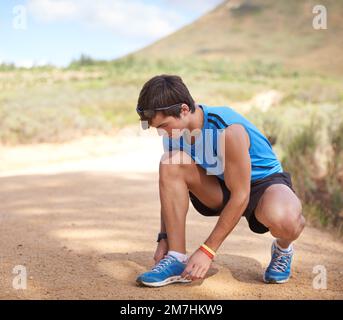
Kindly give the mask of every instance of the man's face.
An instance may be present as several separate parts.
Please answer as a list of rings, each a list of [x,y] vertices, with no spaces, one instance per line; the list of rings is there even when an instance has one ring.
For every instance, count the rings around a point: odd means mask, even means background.
[[[190,113],[189,109],[187,105],[185,105],[181,109],[180,119],[172,116],[165,116],[162,112],[158,111],[154,117],[151,122],[151,126],[156,128],[159,135],[167,135],[172,138],[179,138],[183,133],[183,129],[187,129],[188,121],[188,117]]]

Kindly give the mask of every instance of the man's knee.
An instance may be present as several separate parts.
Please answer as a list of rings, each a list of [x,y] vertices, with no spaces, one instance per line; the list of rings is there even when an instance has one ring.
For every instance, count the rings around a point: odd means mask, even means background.
[[[182,165],[192,164],[193,160],[192,159],[186,152],[177,150],[172,150],[174,151],[168,151],[166,152],[162,155],[160,163],[164,165],[174,164],[177,165],[184,166]]]
[[[160,163],[159,172],[160,176],[160,180],[168,179],[169,181],[173,178],[179,177],[184,174],[185,169],[190,169],[190,167],[193,163],[193,161],[189,155],[182,151],[172,151],[170,152],[165,152],[162,157]]]
[[[305,224],[305,219],[300,211],[296,207],[290,206],[289,207],[281,208],[275,211],[275,217],[272,221],[272,225],[270,227],[271,230],[275,230],[279,236],[285,239],[293,240],[297,239],[304,228]]]

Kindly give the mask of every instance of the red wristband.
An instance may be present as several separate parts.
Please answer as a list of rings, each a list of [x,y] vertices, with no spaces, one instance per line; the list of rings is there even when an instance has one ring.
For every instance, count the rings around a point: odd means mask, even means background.
[[[204,248],[205,247],[200,246],[199,249],[203,252],[211,259],[215,258],[214,257],[214,255],[209,252],[209,251]]]

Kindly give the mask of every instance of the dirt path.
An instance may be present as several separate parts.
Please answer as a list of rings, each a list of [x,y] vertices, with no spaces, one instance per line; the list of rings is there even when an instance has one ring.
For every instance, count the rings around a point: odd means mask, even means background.
[[[12,169],[4,164],[0,176],[0,299],[7,299],[218,299],[343,299],[343,244],[335,239],[328,233],[307,227],[295,246],[296,252],[293,265],[293,276],[289,283],[282,285],[267,285],[262,282],[262,273],[270,258],[271,236],[253,234],[243,219],[222,246],[205,280],[186,284],[176,284],[156,289],[136,287],[135,277],[153,264],[152,258],[156,243],[155,239],[159,226],[158,176],[153,161],[159,152],[139,157],[141,165],[133,168],[123,162],[128,151],[119,153],[109,145],[110,154],[95,155],[84,160],[57,162],[45,166],[40,161],[38,167]],[[217,218],[202,217],[190,206],[187,227],[187,249],[190,254],[207,237],[214,226]],[[14,276],[11,272],[16,265],[26,265],[28,278],[26,290],[16,290],[11,287]],[[327,272],[327,290],[314,289],[312,284],[315,277],[312,269],[317,265],[323,265]],[[141,139],[132,151],[133,156],[145,147]],[[150,146],[158,140],[143,140]],[[16,155],[25,154],[26,151],[13,151]],[[54,146],[57,154],[59,147]]]

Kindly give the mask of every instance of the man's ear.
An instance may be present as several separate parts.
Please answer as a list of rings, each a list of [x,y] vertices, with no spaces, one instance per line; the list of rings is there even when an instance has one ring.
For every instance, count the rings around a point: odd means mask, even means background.
[[[184,113],[184,114],[189,112],[190,110],[189,106],[186,104],[182,104],[181,107],[180,113]]]

